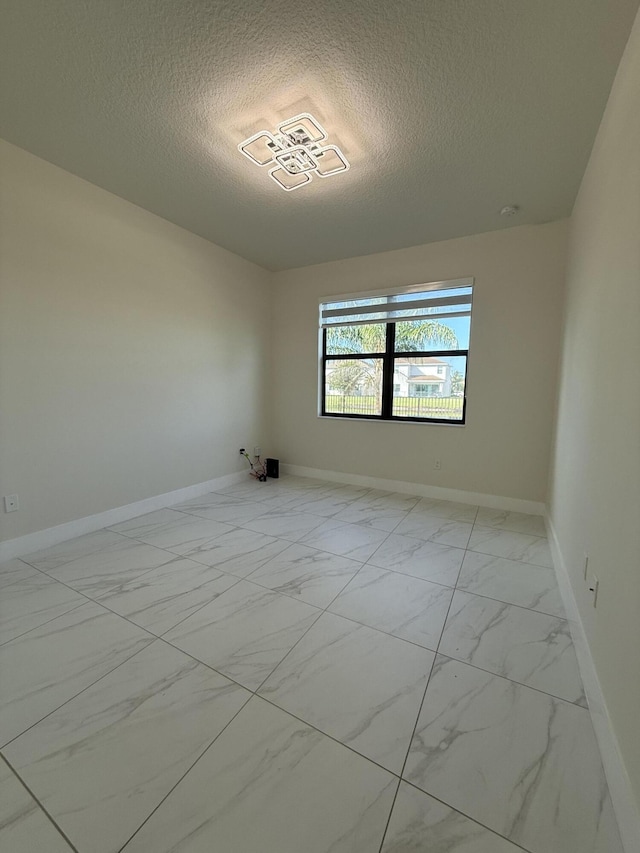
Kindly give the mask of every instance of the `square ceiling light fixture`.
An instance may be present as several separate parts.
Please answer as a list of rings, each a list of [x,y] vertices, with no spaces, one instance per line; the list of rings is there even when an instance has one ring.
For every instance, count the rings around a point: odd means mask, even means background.
[[[327,134],[317,120],[307,113],[303,113],[281,123],[273,133],[266,130],[258,132],[247,139],[238,146],[239,151],[255,164],[261,167],[270,166],[268,174],[285,191],[295,190],[311,182],[313,175],[325,178],[347,171],[350,167],[346,157],[336,145],[326,144]]]

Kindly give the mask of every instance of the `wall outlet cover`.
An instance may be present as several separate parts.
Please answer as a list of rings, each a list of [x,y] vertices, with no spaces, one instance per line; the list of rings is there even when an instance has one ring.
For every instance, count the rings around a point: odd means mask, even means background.
[[[18,494],[4,496],[4,502],[5,512],[8,513],[17,511],[19,507],[19,503]]]

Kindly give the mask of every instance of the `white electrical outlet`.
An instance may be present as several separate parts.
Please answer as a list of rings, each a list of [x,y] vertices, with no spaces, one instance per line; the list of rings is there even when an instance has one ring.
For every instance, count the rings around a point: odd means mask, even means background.
[[[599,590],[599,579],[594,575],[592,575],[589,584],[589,591],[592,596],[592,603],[594,608],[597,607],[597,603]]]
[[[441,460],[439,459],[435,459],[434,464],[434,470],[441,470]]]
[[[254,456],[259,457],[261,454],[261,447],[259,446],[254,446]]]
[[[4,500],[5,512],[8,513],[17,511],[19,508],[19,499],[17,494],[12,495],[4,496]]]

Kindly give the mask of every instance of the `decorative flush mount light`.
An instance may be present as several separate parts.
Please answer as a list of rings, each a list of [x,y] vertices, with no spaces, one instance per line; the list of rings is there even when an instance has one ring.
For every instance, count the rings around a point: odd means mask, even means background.
[[[269,175],[284,191],[291,191],[299,188],[312,181],[312,175],[325,178],[347,171],[350,167],[346,157],[336,145],[326,144],[327,134],[320,124],[311,114],[303,113],[279,124],[275,132],[261,131],[248,138],[238,146],[239,151],[258,166],[273,166],[269,170]]]

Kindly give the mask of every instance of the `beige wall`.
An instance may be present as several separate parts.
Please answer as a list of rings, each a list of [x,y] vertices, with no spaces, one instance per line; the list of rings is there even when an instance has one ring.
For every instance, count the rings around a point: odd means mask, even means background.
[[[640,805],[640,512],[640,17],[627,46],[580,190],[571,221],[566,314],[561,365],[557,435],[550,487],[550,514],[575,593],[592,654],[627,769]],[[594,611],[582,574],[584,552],[588,553],[590,570],[601,580],[597,607]]]
[[[276,273],[273,420],[278,453],[285,463],[536,501],[545,499],[555,396],[566,235],[566,221],[540,226],[526,226],[407,249]],[[453,278],[475,276],[475,285],[468,378],[467,425],[455,426],[321,419],[317,417],[318,328],[318,297]],[[433,470],[435,457],[441,459],[441,471]]]
[[[263,384],[270,305],[268,272],[6,143],[0,143],[1,170],[0,274],[0,495],[19,493],[20,510],[13,514],[0,513],[1,538],[7,539],[222,475],[244,467],[237,451],[240,444],[266,443]]]

